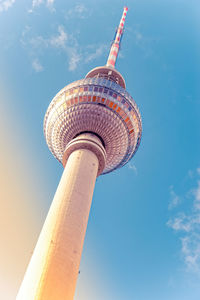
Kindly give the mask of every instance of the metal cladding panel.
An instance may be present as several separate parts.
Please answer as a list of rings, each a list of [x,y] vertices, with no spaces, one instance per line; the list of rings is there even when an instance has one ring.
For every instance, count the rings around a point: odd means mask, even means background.
[[[139,111],[135,102],[125,89],[115,83],[104,78],[88,78],[71,83],[67,86],[56,95],[50,104],[45,116],[44,125],[44,132],[48,146],[55,157],[61,162],[67,144],[78,134],[85,131],[90,131],[99,135],[103,140],[105,144],[106,154],[106,165],[103,174],[107,173],[126,164],[136,151],[140,142],[142,129],[141,126],[141,119]]]

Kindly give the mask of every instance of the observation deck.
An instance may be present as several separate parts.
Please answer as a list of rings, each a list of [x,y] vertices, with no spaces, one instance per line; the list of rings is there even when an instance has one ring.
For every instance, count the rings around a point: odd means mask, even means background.
[[[87,74],[85,78],[104,78],[108,80],[112,81],[118,84],[123,88],[125,89],[126,87],[125,81],[123,77],[115,68],[106,66],[101,66],[103,67],[97,67],[93,69],[89,72]]]

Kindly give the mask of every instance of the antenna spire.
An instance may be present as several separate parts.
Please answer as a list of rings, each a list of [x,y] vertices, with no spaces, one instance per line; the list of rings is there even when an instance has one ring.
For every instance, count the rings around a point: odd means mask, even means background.
[[[120,45],[122,38],[124,30],[124,25],[126,16],[128,9],[129,8],[125,6],[123,12],[122,17],[120,21],[119,25],[116,32],[115,38],[112,44],[109,55],[106,66],[115,68],[115,65],[119,51],[120,47]]]

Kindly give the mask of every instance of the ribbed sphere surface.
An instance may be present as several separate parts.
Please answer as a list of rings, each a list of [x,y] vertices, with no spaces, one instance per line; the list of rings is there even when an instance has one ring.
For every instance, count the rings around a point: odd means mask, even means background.
[[[44,132],[48,146],[55,157],[62,162],[64,152],[67,145],[77,134],[87,131],[96,133],[103,139],[106,151],[106,163],[105,168],[102,174],[107,173],[126,164],[136,151],[140,142],[142,129],[140,113],[135,102],[127,91],[114,82],[101,78],[89,78],[77,81],[66,86],[54,97],[47,110],[44,121]]]

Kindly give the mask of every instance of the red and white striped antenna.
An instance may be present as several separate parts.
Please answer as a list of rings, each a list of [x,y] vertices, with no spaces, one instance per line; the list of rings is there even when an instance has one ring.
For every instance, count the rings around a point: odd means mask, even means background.
[[[124,29],[124,25],[126,16],[128,9],[129,8],[125,6],[123,12],[122,17],[119,24],[114,41],[111,47],[109,55],[106,66],[115,68],[115,66],[117,58],[119,52],[120,46],[121,41]]]

